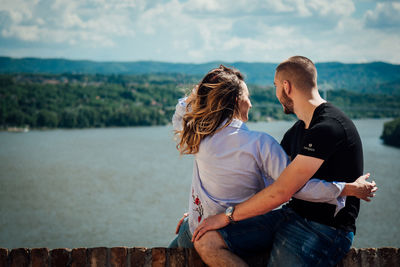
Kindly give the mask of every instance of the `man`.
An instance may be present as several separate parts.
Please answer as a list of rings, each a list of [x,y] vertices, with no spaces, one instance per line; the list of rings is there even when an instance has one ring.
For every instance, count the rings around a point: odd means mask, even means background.
[[[239,256],[271,248],[270,266],[334,266],[347,252],[351,245],[355,231],[355,222],[359,209],[359,198],[347,197],[346,206],[335,215],[335,205],[323,203],[314,203],[293,198],[284,208],[271,211],[289,200],[310,178],[317,177],[330,181],[354,182],[363,172],[363,160],[361,140],[353,123],[339,110],[321,98],[318,92],[316,69],[312,61],[305,57],[295,56],[283,62],[277,67],[274,81],[277,96],[287,114],[295,113],[299,120],[285,135],[281,144],[293,160],[272,185],[235,207],[229,207],[225,214],[219,214],[208,218],[201,223],[193,234],[195,248],[206,263],[212,266],[247,266]],[[372,197],[377,189],[373,181],[370,188]]]

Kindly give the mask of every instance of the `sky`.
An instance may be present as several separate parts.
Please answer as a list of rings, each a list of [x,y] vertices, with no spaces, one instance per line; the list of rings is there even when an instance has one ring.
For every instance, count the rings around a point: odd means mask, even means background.
[[[400,64],[400,1],[344,0],[0,0],[0,55],[19,58],[27,57],[81,59],[100,61],[132,61],[147,60],[168,62],[199,63],[212,61],[279,62],[293,55],[304,55],[316,62],[337,61],[347,63],[358,63],[376,61],[382,61]]]

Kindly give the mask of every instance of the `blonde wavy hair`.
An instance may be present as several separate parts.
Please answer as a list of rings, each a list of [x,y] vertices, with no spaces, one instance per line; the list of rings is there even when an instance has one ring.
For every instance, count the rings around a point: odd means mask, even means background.
[[[174,132],[178,137],[178,143],[177,148],[181,154],[194,154],[198,152],[200,143],[203,139],[214,134],[218,131],[229,125],[233,119],[239,112],[237,102],[242,93],[242,84],[244,77],[238,70],[220,65],[220,67],[209,71],[201,81],[193,90],[187,101],[186,113],[183,118],[183,130]],[[225,125],[220,126],[226,120]]]

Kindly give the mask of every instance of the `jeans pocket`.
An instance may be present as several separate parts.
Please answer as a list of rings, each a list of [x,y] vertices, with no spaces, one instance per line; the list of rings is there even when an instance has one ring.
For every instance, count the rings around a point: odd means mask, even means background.
[[[308,221],[308,224],[317,235],[321,238],[332,243],[334,242],[337,235],[338,235],[338,231],[336,228],[322,224],[312,221]]]
[[[342,250],[344,254],[343,257],[350,249],[353,241],[354,235],[354,234],[355,233],[351,232],[342,231],[338,237],[337,242],[337,247],[340,248],[341,252]]]
[[[351,245],[354,239],[354,233],[352,232],[345,232],[344,231],[343,235],[349,242],[351,247]]]

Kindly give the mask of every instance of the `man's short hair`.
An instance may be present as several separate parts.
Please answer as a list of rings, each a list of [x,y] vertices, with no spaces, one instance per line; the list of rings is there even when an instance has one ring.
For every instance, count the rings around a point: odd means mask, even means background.
[[[297,88],[304,90],[315,88],[317,87],[317,71],[315,66],[313,62],[309,59],[305,57],[301,56],[293,56],[278,65],[276,69],[276,74],[280,80],[287,80],[293,84]]]

